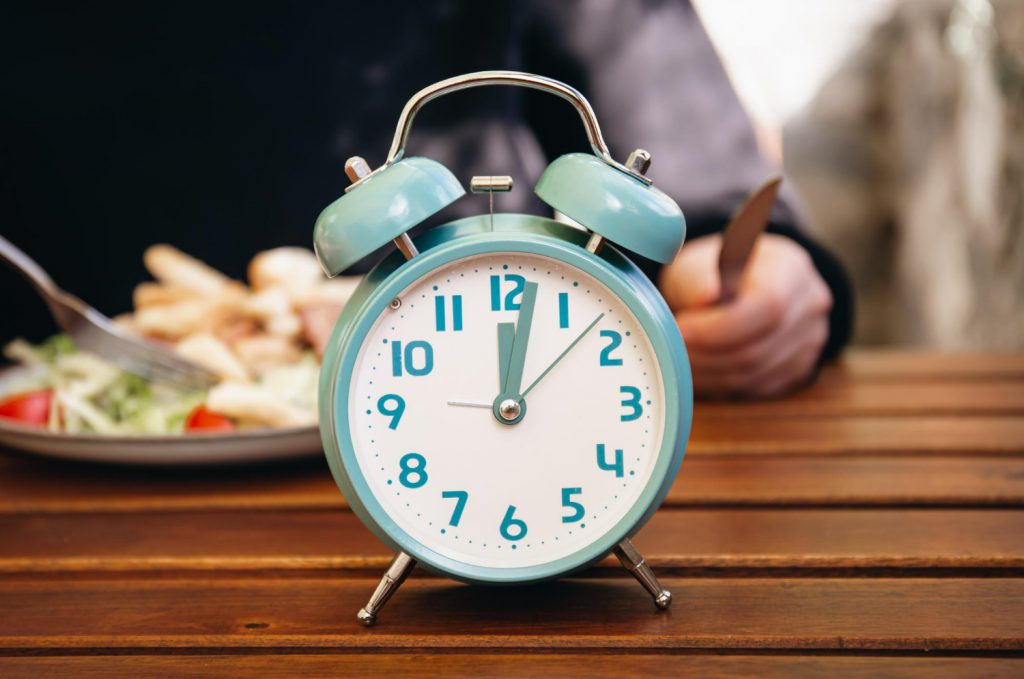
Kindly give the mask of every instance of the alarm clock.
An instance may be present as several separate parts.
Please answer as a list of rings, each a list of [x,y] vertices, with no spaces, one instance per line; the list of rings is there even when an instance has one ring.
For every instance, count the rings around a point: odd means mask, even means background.
[[[658,508],[679,470],[691,424],[692,384],[686,351],[674,318],[653,284],[616,246],[667,264],[682,245],[686,225],[680,207],[645,176],[651,155],[638,149],[622,164],[610,157],[591,106],[577,90],[546,77],[510,71],[486,71],[448,79],[421,90],[404,106],[387,160],[374,171],[358,156],[345,163],[351,186],[321,213],[315,225],[314,247],[326,275],[333,276],[392,241],[397,247],[368,273],[339,317],[324,355],[319,392],[320,426],[327,461],[343,495],[362,522],[397,554],[358,618],[368,626],[415,565],[467,583],[512,585],[566,576],[614,553],[664,610],[672,600],[629,540]],[[548,92],[569,101],[579,113],[593,152],[563,155],[548,166],[533,190],[545,203],[584,229],[541,216],[494,213],[494,193],[513,189],[509,176],[472,177],[472,191],[488,194],[489,211],[430,229],[411,240],[408,231],[466,194],[461,182],[438,161],[403,155],[413,119],[423,104],[450,92],[485,85],[521,86]]]

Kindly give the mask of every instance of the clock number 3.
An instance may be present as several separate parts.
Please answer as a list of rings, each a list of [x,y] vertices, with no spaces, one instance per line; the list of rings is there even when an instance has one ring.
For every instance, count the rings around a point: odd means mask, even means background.
[[[620,421],[624,422],[637,420],[643,414],[643,408],[641,404],[641,392],[639,388],[631,386],[620,386],[619,390],[625,397],[621,402],[622,407],[630,408],[631,412],[620,415]]]

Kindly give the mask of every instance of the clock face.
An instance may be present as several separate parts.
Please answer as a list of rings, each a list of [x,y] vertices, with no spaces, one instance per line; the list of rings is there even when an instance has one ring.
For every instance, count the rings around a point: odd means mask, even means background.
[[[404,289],[381,314],[359,348],[348,389],[348,423],[354,454],[366,484],[389,519],[415,540],[447,558],[480,567],[509,568],[544,565],[577,553],[612,530],[635,506],[653,474],[665,431],[665,387],[655,352],[638,319],[626,303],[595,277],[555,258],[523,253],[500,253],[465,257],[435,270]]]

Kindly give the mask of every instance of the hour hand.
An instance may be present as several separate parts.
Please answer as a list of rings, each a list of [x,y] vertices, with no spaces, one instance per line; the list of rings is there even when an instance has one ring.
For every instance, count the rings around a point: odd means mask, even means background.
[[[501,392],[503,396],[519,400],[522,387],[523,372],[538,290],[538,284],[533,282],[526,282],[520,308],[516,323],[510,356],[503,386]]]
[[[514,323],[508,322],[501,322],[497,326],[498,359],[499,381],[499,393],[504,393],[512,351],[515,333],[515,327]]]

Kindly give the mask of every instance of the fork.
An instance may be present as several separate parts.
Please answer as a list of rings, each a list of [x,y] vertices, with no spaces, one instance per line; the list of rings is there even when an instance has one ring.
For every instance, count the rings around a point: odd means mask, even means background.
[[[21,250],[0,235],[0,258],[6,261],[29,281],[46,303],[56,323],[73,341],[78,348],[97,354],[126,371],[151,380],[163,382],[187,389],[205,389],[216,383],[217,379],[213,373],[155,344],[136,337],[118,326],[110,319],[78,298],[60,289],[42,267]]]

